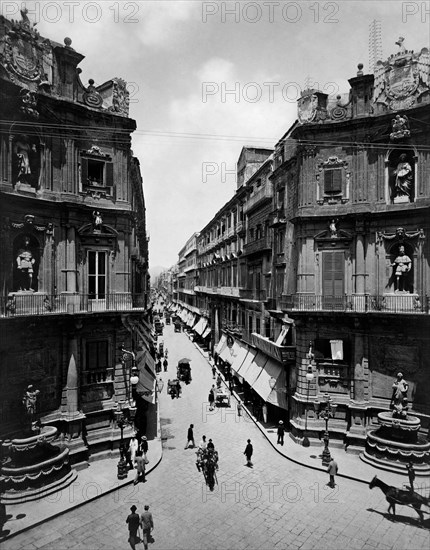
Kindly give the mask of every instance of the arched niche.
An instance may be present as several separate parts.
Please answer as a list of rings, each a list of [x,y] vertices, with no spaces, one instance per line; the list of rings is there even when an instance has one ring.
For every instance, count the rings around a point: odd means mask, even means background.
[[[13,259],[14,263],[13,274],[13,283],[14,291],[21,292],[38,292],[38,280],[40,261],[40,244],[37,238],[33,235],[29,233],[19,234],[14,240],[13,245]]]
[[[402,147],[390,150],[387,154],[385,159],[386,171],[386,189],[387,203],[394,204],[411,203],[415,201],[416,192],[417,168],[418,156],[413,148]]]
[[[42,161],[42,151],[43,145],[38,131],[35,127],[19,126],[15,125],[11,127],[10,140],[12,185],[16,186],[17,184],[24,185],[37,189],[40,188]]]

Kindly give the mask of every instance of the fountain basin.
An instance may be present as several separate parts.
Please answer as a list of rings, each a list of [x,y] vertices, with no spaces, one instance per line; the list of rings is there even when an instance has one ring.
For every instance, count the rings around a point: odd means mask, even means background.
[[[76,478],[76,472],[72,471],[69,462],[69,449],[64,446],[58,446],[53,443],[57,433],[57,428],[50,426],[44,426],[39,434],[23,438],[14,438],[2,442],[2,455],[6,458],[1,467],[1,474],[3,482],[3,492],[0,502],[12,504],[36,499],[67,486]]]

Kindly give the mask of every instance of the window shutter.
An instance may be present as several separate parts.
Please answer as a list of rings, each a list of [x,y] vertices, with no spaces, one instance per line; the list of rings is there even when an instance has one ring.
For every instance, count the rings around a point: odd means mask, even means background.
[[[81,158],[81,182],[83,187],[87,186],[88,180],[88,160],[85,158]]]
[[[335,251],[331,252],[325,252],[323,255],[322,291],[324,296],[333,296],[342,297],[344,290],[344,255],[343,251]]]
[[[113,187],[113,163],[106,163],[105,167],[106,171],[106,187]]]
[[[341,193],[342,189],[342,176],[341,169],[329,169],[324,171],[324,193],[328,194],[333,193]]]

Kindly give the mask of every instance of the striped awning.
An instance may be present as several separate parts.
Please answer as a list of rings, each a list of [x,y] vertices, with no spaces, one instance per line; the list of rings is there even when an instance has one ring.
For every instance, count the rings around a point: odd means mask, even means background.
[[[248,348],[240,344],[239,342],[235,341],[235,343],[233,347],[234,352],[233,353],[233,361],[231,365],[232,370],[236,373],[238,372],[248,353]]]
[[[155,405],[155,386],[156,382],[155,367],[155,361],[147,350],[143,350],[136,353],[136,363],[139,373],[139,382],[136,389],[138,394],[142,395],[145,400]],[[153,392],[149,395],[145,395],[146,392]]]
[[[208,325],[204,331],[202,335],[203,340],[204,339],[208,337],[209,336],[210,336],[211,329]]]
[[[258,352],[251,362],[248,365],[247,369],[242,371],[241,368],[241,375],[248,383],[252,387],[254,386],[255,382],[259,376],[268,360],[268,358],[263,352]]]
[[[215,350],[215,354],[216,353],[219,355],[226,346],[227,344],[227,340],[225,335],[223,334]]]

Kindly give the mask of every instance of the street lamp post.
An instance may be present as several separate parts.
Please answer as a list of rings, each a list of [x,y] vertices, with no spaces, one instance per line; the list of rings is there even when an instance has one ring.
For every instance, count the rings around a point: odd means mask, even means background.
[[[306,374],[307,384],[307,396],[305,414],[305,426],[304,435],[302,443],[303,447],[309,447],[310,443],[309,439],[307,435],[307,429],[308,409],[309,397],[310,383],[314,380],[314,375],[312,369],[314,355],[312,352],[312,344],[311,342],[307,356],[308,362],[308,370]]]
[[[335,411],[337,407],[337,404],[332,403],[331,397],[328,393],[324,393],[324,400],[325,408],[321,411],[319,411],[319,403],[314,403],[316,414],[325,421],[325,430],[323,439],[324,441],[324,449],[322,455],[322,466],[328,466],[331,459],[329,448],[329,440],[328,423],[329,419],[334,417]]]
[[[119,427],[121,432],[120,445],[120,459],[117,465],[117,475],[118,479],[123,479],[127,478],[128,472],[128,467],[125,454],[124,442],[123,435],[124,427],[133,424],[134,418],[136,411],[136,407],[129,407],[129,418],[126,417],[122,408],[122,405],[119,401],[117,405],[117,409],[115,412],[115,416],[117,427]]]

